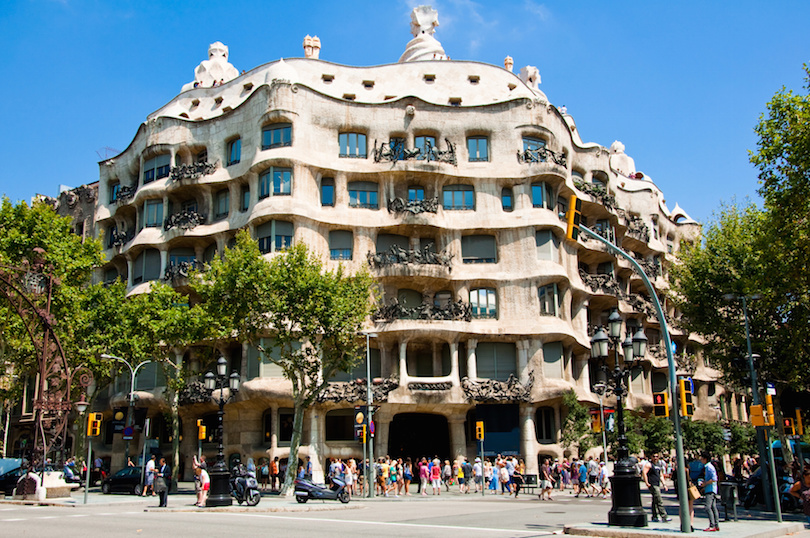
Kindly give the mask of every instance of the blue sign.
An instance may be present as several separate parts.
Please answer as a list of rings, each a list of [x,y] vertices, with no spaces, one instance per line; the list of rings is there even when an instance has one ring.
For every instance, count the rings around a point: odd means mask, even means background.
[[[132,440],[134,435],[134,431],[133,427],[129,426],[123,429],[123,440]]]

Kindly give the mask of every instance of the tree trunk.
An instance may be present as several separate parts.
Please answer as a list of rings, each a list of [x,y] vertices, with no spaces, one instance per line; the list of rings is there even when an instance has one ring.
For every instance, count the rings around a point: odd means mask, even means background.
[[[293,429],[288,460],[286,476],[281,490],[280,495],[290,497],[294,495],[293,481],[295,480],[297,474],[298,458],[298,453],[303,432],[303,417],[306,408],[300,394],[295,398],[294,405],[294,418]]]
[[[172,433],[172,486],[175,488],[179,480],[179,444],[180,440],[179,421],[179,395],[178,391],[172,391],[171,398]]]

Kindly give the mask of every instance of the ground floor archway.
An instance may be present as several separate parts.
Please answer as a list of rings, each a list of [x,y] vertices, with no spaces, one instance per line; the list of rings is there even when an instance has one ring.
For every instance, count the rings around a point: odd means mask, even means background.
[[[451,458],[449,427],[447,418],[441,415],[422,413],[401,413],[395,415],[389,426],[389,439],[388,454],[393,458],[405,458],[409,457],[414,461],[424,456],[431,458],[437,456],[443,460]]]

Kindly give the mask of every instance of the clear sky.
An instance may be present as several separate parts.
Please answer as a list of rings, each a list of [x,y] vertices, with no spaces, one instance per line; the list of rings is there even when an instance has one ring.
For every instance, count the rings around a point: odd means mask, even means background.
[[[585,141],[609,146],[615,140],[622,141],[639,169],[649,175],[664,192],[670,210],[677,201],[694,219],[705,222],[722,201],[756,196],[757,178],[746,153],[756,145],[753,129],[769,98],[783,86],[801,91],[810,42],[810,2],[626,1],[436,0],[440,24],[435,35],[451,58],[503,65],[504,56],[513,56],[516,70],[527,64],[538,67],[542,80],[541,88],[555,106],[566,105]],[[146,116],[172,99],[193,76],[193,69],[206,58],[208,44],[219,40],[230,47],[230,61],[240,72],[283,57],[303,57],[302,42],[306,34],[320,36],[322,60],[351,65],[375,65],[397,62],[409,39],[410,8],[423,2],[398,0],[352,1],[174,1],[6,0],[0,13],[2,123],[0,127],[0,191],[15,201],[30,199],[36,192],[56,196],[60,183],[73,187],[97,180],[99,155],[106,157],[105,148],[126,149]]]

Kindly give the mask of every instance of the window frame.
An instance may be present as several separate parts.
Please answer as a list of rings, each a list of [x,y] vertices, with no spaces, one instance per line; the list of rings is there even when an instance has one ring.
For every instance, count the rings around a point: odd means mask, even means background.
[[[290,221],[271,219],[272,220],[263,222],[261,226],[270,222],[270,234],[265,236],[259,236],[259,230],[257,226],[257,236],[256,238],[261,254],[269,254],[282,251],[292,246],[292,242],[294,237],[295,227],[294,223]],[[292,227],[292,235],[282,235],[276,231],[278,223],[290,224]]]
[[[462,236],[462,262],[465,264],[498,264],[498,244],[497,237],[492,234],[472,234],[470,235]],[[472,240],[471,238],[485,238],[491,238],[494,245],[494,258],[488,257],[465,256],[464,252],[465,238],[467,243],[471,246]]]
[[[368,151],[367,140],[367,134],[353,131],[339,132],[339,158],[349,158],[366,159]]]
[[[293,176],[293,172],[291,167],[278,167],[272,166],[259,175],[259,199],[261,200],[273,196],[291,196]],[[281,174],[282,182],[277,181],[277,173]],[[285,174],[289,176],[288,180],[284,181]],[[286,185],[286,190],[283,189]]]
[[[437,148],[437,137],[432,135],[419,135],[414,138],[414,149],[419,149],[419,153],[416,158],[418,160],[423,160],[430,161],[434,160],[432,148],[433,149]],[[429,139],[430,144],[429,149],[426,143]]]
[[[143,211],[144,219],[143,226],[144,228],[153,227],[163,227],[163,199],[151,199],[144,201]],[[150,208],[156,208],[151,216],[150,214]],[[154,220],[150,219],[152,216]]]
[[[230,166],[241,162],[241,137],[237,137],[227,142],[227,153],[226,166]]]
[[[501,195],[502,209],[505,212],[510,212],[514,211],[514,193],[512,187],[503,187],[501,191]],[[505,202],[508,196],[509,202],[508,207]]]
[[[273,123],[266,125],[262,128],[261,149],[264,150],[272,149],[282,147],[290,147],[292,144],[292,123],[286,122],[282,122],[278,123]],[[277,133],[280,133],[280,140],[275,141]],[[270,139],[269,143],[266,143],[268,135]]]
[[[328,177],[330,178],[322,178],[320,188],[320,201],[322,207],[335,207],[336,197],[335,183],[334,178]],[[325,203],[325,193],[328,191],[324,189],[327,189],[331,192],[330,197],[330,202]]]
[[[349,261],[353,259],[354,235],[352,230],[331,230],[329,233],[328,238],[330,253],[330,260]],[[345,238],[347,233],[351,240],[351,248],[333,248],[333,241],[338,242],[338,238]],[[333,240],[333,233],[335,235]]]
[[[354,208],[370,209],[375,210],[379,210],[379,183],[371,181],[352,181],[347,184],[347,188],[349,196],[349,207]],[[369,186],[373,184],[375,186],[374,190],[367,189],[363,190],[359,189],[360,186]],[[364,196],[359,195],[363,192]]]
[[[442,187],[442,206],[444,210],[453,211],[475,211],[476,206],[475,191],[474,186],[469,184],[453,184]],[[471,204],[468,204],[467,197],[467,192],[471,197]],[[448,204],[448,195],[450,195],[450,204]],[[460,196],[460,200],[455,199]]]
[[[226,188],[217,192],[214,197],[214,220],[222,220],[228,218],[230,211],[230,190]],[[224,213],[222,210],[224,204]]]
[[[556,202],[553,188],[548,182],[540,181],[531,183],[532,208],[542,208],[551,210],[555,210]],[[534,194],[539,193],[542,199],[538,202]]]
[[[484,135],[476,135],[467,137],[467,145],[469,162],[489,162],[490,158],[489,151],[489,137]],[[483,157],[481,154],[481,144],[483,141]],[[475,146],[473,149],[473,142]],[[472,152],[474,148],[475,152]]]
[[[169,176],[171,167],[171,155],[168,153],[162,153],[144,161],[144,166],[142,176],[144,185]],[[158,167],[159,161],[166,161]]]
[[[538,287],[539,313],[544,316],[551,316],[561,318],[561,304],[562,296],[557,282],[551,283]],[[551,290],[551,304],[553,307],[553,312],[548,311],[549,301],[548,299],[543,300],[543,297],[549,297],[549,290]]]
[[[476,319],[498,319],[498,304],[496,288],[481,287],[483,288],[474,288],[470,290],[470,305],[472,312],[472,317]],[[484,296],[486,304],[482,306],[481,301],[482,294]]]

